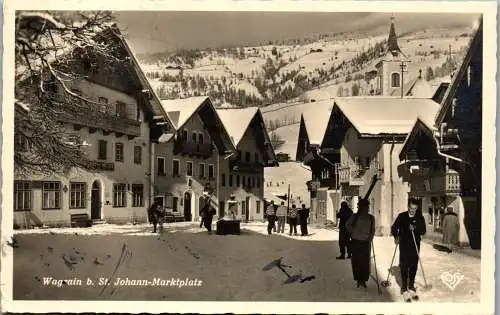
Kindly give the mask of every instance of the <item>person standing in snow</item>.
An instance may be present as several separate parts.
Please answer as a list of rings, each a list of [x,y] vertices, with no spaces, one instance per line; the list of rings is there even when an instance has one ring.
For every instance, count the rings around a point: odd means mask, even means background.
[[[269,235],[273,234],[272,233],[272,230],[276,231],[275,220],[275,214],[274,201],[271,201],[266,210],[266,212],[268,223],[267,230]]]
[[[161,225],[160,226],[160,231],[164,230],[163,229],[164,218],[165,214],[161,207],[161,205],[157,203],[153,203],[149,209],[148,212],[148,219],[151,225],[152,223],[154,228],[154,229],[152,233],[156,233],[157,224]]]
[[[418,267],[418,253],[420,250],[420,246],[421,236],[426,233],[426,228],[425,221],[422,215],[418,210],[418,201],[410,197],[408,210],[399,214],[391,228],[391,233],[394,238],[395,244],[399,244],[399,264],[402,282],[401,293],[407,301],[410,297],[416,294],[415,279]]]
[[[204,215],[202,217],[202,221],[209,234],[211,234],[212,226],[212,221],[213,217],[216,213],[216,212],[215,208],[211,205],[211,198],[209,194],[205,194],[204,202],[204,206],[203,207],[201,212],[200,210],[200,215]]]
[[[284,201],[282,201],[280,206],[277,209],[276,214],[278,223],[277,232],[278,233],[284,233],[285,223],[286,221],[287,209],[284,203]]]
[[[340,209],[337,213],[338,224],[339,232],[339,238],[340,256],[336,257],[338,259],[345,259],[346,250],[347,248],[347,256],[348,260],[352,256],[351,249],[351,242],[349,232],[347,231],[346,224],[349,219],[353,214],[353,212],[346,201],[342,201]]]
[[[454,212],[452,207],[447,207],[447,213],[444,215],[442,227],[443,231],[443,245],[447,247],[449,251],[447,252],[451,253],[453,244],[458,244],[458,232],[460,227],[459,224],[459,220],[457,214]]]
[[[290,228],[289,235],[292,235],[292,231],[294,235],[297,235],[297,223],[298,209],[297,209],[295,204],[293,204],[291,209],[289,211],[288,216],[289,224]]]
[[[301,236],[307,236],[308,234],[307,223],[309,216],[309,209],[306,208],[304,203],[303,205],[302,203],[302,207],[299,211],[299,218],[301,230]]]
[[[346,229],[350,234],[352,239],[351,244],[352,255],[351,260],[352,270],[354,279],[357,283],[357,287],[363,286],[362,287],[366,288],[366,283],[369,279],[370,275],[371,251],[371,244],[375,234],[375,219],[373,215],[369,214],[369,201],[365,199],[360,199],[358,203],[358,209],[357,213],[351,216],[346,223]]]

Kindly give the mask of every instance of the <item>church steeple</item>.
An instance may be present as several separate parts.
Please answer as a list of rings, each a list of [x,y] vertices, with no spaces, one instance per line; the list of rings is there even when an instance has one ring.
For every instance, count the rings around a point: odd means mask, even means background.
[[[388,40],[387,43],[388,52],[390,52],[394,55],[402,54],[401,49],[400,49],[398,44],[397,37],[394,24],[394,16],[391,17],[391,22]]]

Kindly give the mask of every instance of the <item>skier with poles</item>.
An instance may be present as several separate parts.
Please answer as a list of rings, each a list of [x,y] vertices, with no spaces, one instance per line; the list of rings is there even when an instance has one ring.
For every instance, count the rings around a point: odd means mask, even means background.
[[[351,216],[347,222],[346,227],[351,236],[351,247],[352,255],[351,259],[353,276],[358,288],[361,286],[367,288],[366,283],[369,279],[370,275],[371,251],[372,243],[375,233],[375,219],[373,215],[369,214],[369,201],[363,198],[359,200],[357,213]]]
[[[416,294],[415,279],[418,267],[421,236],[426,233],[425,221],[420,211],[418,211],[418,201],[410,197],[408,210],[399,214],[391,228],[391,233],[394,238],[395,243],[399,248],[400,253],[399,258],[399,264],[402,282],[401,293],[406,302],[410,302],[412,299],[417,300],[419,296]]]

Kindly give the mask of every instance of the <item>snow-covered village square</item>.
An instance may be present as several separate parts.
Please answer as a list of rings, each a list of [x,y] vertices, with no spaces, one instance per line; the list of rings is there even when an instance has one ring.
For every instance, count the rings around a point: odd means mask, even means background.
[[[481,291],[481,278],[482,219],[483,85],[483,19],[482,14],[217,12],[136,11],[54,12],[17,11],[15,41],[15,121],[14,130],[13,235],[6,240],[13,253],[13,299],[20,300],[231,301],[326,302],[481,302]]]

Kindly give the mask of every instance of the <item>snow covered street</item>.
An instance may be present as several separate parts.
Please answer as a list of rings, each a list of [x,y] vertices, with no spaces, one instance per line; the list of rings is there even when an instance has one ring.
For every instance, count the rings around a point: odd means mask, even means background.
[[[393,268],[397,275],[389,278],[391,285],[388,289],[381,286],[382,294],[378,295],[376,281],[370,281],[367,289],[357,289],[353,280],[349,260],[335,260],[339,253],[337,231],[310,227],[311,236],[304,237],[285,234],[267,235],[265,223],[242,224],[242,234],[238,236],[227,236],[209,235],[195,222],[168,224],[162,235],[152,234],[150,225],[97,225],[91,228],[68,228],[15,231],[18,247],[14,249],[14,299],[69,299],[167,300],[316,301],[400,301],[397,266]],[[480,294],[480,259],[458,253],[447,254],[433,249],[431,244],[423,243],[421,253],[426,278],[433,288],[428,292],[419,291],[421,300],[427,302],[478,302]],[[377,237],[374,242],[379,282],[386,279],[394,248],[393,238]],[[283,265],[291,266],[280,271],[278,267],[262,269],[281,257]],[[419,267],[416,284],[419,289],[424,286],[422,271]],[[165,285],[167,279],[173,284],[177,278],[185,282],[185,286]],[[55,280],[67,279],[62,286],[52,285],[48,278]],[[99,279],[108,279],[108,287],[99,284]],[[70,285],[76,280],[82,280],[82,285]],[[114,286],[118,278],[124,281]],[[199,284],[190,287],[190,282]]]

